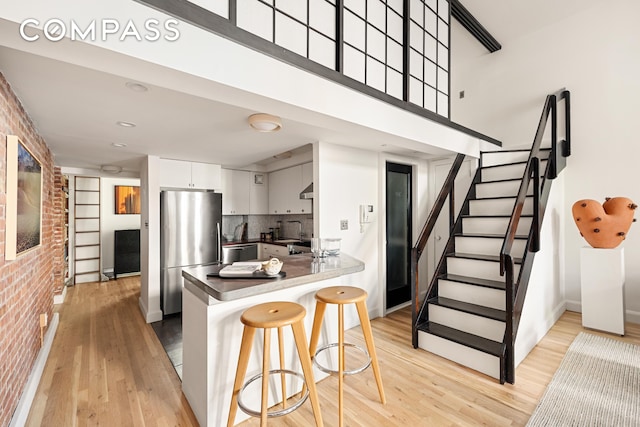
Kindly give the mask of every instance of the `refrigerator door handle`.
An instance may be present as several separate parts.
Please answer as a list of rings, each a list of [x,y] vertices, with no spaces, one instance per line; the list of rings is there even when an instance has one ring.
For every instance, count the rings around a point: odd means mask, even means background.
[[[216,223],[217,229],[217,242],[218,246],[217,257],[217,261],[219,265],[221,263],[222,249],[221,234],[221,230],[220,223],[219,222]]]

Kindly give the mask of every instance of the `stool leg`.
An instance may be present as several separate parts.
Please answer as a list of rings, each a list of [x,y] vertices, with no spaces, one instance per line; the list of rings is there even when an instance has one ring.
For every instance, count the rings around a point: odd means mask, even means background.
[[[238,393],[242,387],[244,378],[247,368],[251,352],[252,345],[255,334],[255,328],[245,326],[243,332],[235,380],[234,385],[228,418],[227,427],[232,427],[234,424],[236,414],[238,406]]]
[[[323,425],[317,391],[312,368],[310,355],[307,346],[307,341],[303,321],[301,320],[292,324],[293,334],[305,379],[306,386],[309,388],[309,395],[317,427],[322,427]]]
[[[278,326],[279,355],[280,357],[280,370],[284,370],[285,368],[284,349],[283,328]],[[282,404],[284,410],[287,406],[286,378],[284,372],[281,372],[281,380]]]
[[[268,397],[269,367],[269,362],[271,338],[271,328],[265,328],[264,331],[263,357],[262,378],[261,412],[261,427],[266,427],[267,423]]]
[[[311,337],[309,347],[309,352],[312,358],[314,357],[317,347],[318,340],[320,335],[321,329],[326,308],[326,303],[319,301],[317,301],[315,310],[314,319]]]
[[[343,304],[339,304],[338,307],[338,379],[339,383],[338,388],[338,395],[339,427],[343,427],[344,423],[343,416],[343,394],[344,372],[345,361],[344,360],[344,313]]]
[[[361,301],[356,303],[357,310],[366,343],[371,359],[375,378],[379,392],[381,402],[385,405],[386,401],[384,392],[374,343],[370,321],[365,301]]]

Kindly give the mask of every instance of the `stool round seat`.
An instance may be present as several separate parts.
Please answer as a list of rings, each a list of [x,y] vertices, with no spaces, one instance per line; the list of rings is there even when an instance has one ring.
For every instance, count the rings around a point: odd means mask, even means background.
[[[305,317],[306,311],[304,307],[296,303],[280,301],[281,302],[268,302],[251,307],[244,312],[241,317],[241,322],[245,325],[255,328],[270,328],[287,326],[299,321]]]
[[[316,291],[315,299],[328,304],[348,304],[366,301],[368,295],[366,291],[360,288],[348,286],[335,286],[326,288]]]

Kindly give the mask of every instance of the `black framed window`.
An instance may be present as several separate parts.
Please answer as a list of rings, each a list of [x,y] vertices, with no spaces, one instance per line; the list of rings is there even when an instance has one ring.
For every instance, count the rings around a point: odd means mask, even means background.
[[[408,101],[446,117],[449,115],[449,28],[450,8],[448,0],[411,0],[410,4],[409,43],[409,97]]]
[[[329,68],[336,69],[336,7],[335,0],[242,0],[236,2],[236,25],[241,28],[288,50]]]
[[[446,124],[452,125],[449,120],[449,74],[450,0],[180,0],[135,0],[157,8],[208,30],[225,36],[294,65],[339,82],[390,103]]]
[[[403,0],[344,0],[344,74],[369,86],[386,93],[398,99],[402,99],[403,80]]]

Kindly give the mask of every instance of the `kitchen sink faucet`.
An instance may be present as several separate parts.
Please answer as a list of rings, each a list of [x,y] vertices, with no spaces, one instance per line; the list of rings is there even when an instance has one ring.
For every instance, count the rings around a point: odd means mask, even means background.
[[[299,227],[299,232],[298,236],[300,241],[302,241],[303,234],[302,229],[302,225],[301,221],[297,220],[289,220],[288,223],[298,223]]]

